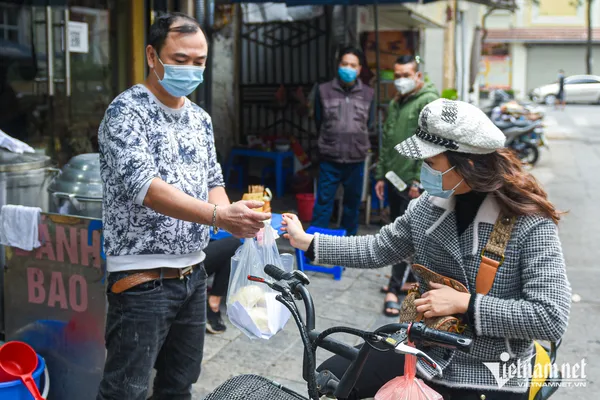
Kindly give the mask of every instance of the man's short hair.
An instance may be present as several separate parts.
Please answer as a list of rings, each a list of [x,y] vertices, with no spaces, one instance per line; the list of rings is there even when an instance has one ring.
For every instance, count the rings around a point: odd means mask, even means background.
[[[190,16],[179,12],[172,12],[170,13],[164,13],[158,16],[150,28],[148,38],[148,44],[155,48],[157,53],[160,53],[163,46],[169,33],[174,32],[185,34],[192,34],[202,30],[200,25],[197,20]],[[183,24],[174,28],[170,28],[174,23],[183,20]]]
[[[358,58],[360,67],[364,65],[364,53],[359,48],[352,46],[347,46],[349,47],[342,48],[339,53],[337,61],[338,64],[340,64],[342,60],[345,55],[350,54],[354,55]]]
[[[399,56],[396,60],[396,64],[403,65],[409,64],[412,63],[417,73],[419,70],[419,63],[420,63],[414,56],[410,55],[401,55],[403,56]]]

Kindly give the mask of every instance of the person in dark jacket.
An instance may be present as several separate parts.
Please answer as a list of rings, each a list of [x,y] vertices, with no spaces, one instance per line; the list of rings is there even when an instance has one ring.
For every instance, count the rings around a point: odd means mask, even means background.
[[[555,106],[555,108],[560,108],[561,106],[564,111],[564,109],[566,105],[566,99],[564,87],[565,83],[565,75],[563,69],[559,70],[558,79],[559,90],[557,96]]]
[[[375,111],[373,103],[374,95],[373,89],[367,86],[358,78],[364,59],[363,54],[358,48],[348,47],[339,52],[338,65],[338,76],[331,81],[318,86],[315,101],[314,117],[319,134],[318,145],[320,157],[319,181],[316,202],[313,212],[312,226],[328,228],[331,217],[337,188],[342,183],[344,190],[342,226],[349,235],[355,235],[357,231],[365,159],[370,148],[369,131],[372,127]]]
[[[390,207],[390,217],[395,220],[404,214],[410,201],[420,196],[419,184],[420,178],[421,161],[397,157],[394,147],[413,135],[418,126],[418,118],[421,111],[426,105],[439,98],[438,92],[433,84],[424,82],[423,75],[419,68],[419,60],[411,55],[405,55],[398,58],[394,66],[395,84],[397,91],[397,96],[390,103],[384,129],[380,154],[376,172],[376,192],[379,199],[383,200],[386,183],[384,179],[386,172],[392,171],[409,186],[402,193],[391,186],[388,191],[388,199]],[[388,316],[398,316],[400,308],[398,297],[402,291],[406,291],[408,284],[403,287],[403,282],[415,279],[406,275],[408,266],[405,260],[393,267],[388,287],[383,290],[387,292],[384,304],[384,314]]]

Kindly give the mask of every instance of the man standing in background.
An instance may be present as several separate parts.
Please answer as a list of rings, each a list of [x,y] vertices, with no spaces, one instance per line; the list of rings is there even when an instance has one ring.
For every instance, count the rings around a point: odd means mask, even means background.
[[[362,180],[365,160],[370,147],[369,133],[374,119],[373,89],[365,85],[358,78],[364,59],[363,52],[356,48],[349,47],[340,51],[338,59],[338,76],[331,81],[318,86],[315,96],[315,108],[314,117],[319,135],[318,143],[320,162],[317,200],[314,208],[312,226],[328,228],[333,210],[333,206],[338,186],[342,183],[344,190],[342,226],[349,235],[355,235],[358,227],[359,207],[362,194]]]
[[[555,108],[561,108],[561,106],[564,111],[566,104],[566,99],[564,87],[565,81],[565,77],[563,69],[559,70],[558,78],[558,82],[559,88],[555,104]]]
[[[413,135],[418,126],[418,119],[422,109],[429,103],[439,98],[439,94],[432,83],[425,83],[422,73],[419,69],[419,59],[409,55],[398,57],[394,66],[395,87],[398,93],[390,103],[387,118],[385,122],[382,142],[376,174],[376,192],[379,199],[383,201],[386,183],[384,179],[386,173],[391,170],[409,186],[401,193],[392,185],[388,191],[391,218],[394,220],[404,214],[410,201],[420,196],[419,184],[420,172],[422,162],[399,157],[394,147]],[[400,292],[408,288],[402,288],[402,283],[408,264],[404,262],[393,267],[392,274],[387,290],[384,308],[384,314],[388,316],[399,316],[400,305],[398,304]]]

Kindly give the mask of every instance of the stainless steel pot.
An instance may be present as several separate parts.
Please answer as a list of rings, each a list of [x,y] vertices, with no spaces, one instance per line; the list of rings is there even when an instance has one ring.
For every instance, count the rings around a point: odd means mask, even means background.
[[[52,177],[61,171],[51,167],[51,162],[50,157],[41,154],[33,153],[29,153],[19,154],[0,149],[0,206],[7,204],[21,205],[35,207],[39,207],[46,213],[49,209],[49,197],[46,189]]]
[[[52,199],[50,203],[50,211],[56,213],[102,219],[102,184],[100,176],[99,153],[88,153],[79,155],[72,158],[69,161],[62,169],[62,173],[53,180],[48,189]]]

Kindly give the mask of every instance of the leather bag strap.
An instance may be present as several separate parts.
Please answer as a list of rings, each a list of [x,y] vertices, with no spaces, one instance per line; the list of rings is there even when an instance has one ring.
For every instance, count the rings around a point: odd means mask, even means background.
[[[481,261],[476,280],[476,292],[479,294],[487,295],[491,289],[493,284],[499,267],[504,262],[505,252],[506,248],[516,221],[516,217],[508,217],[500,214],[495,224],[489,239],[481,254]],[[499,258],[499,261],[489,257],[486,255],[493,255]]]

